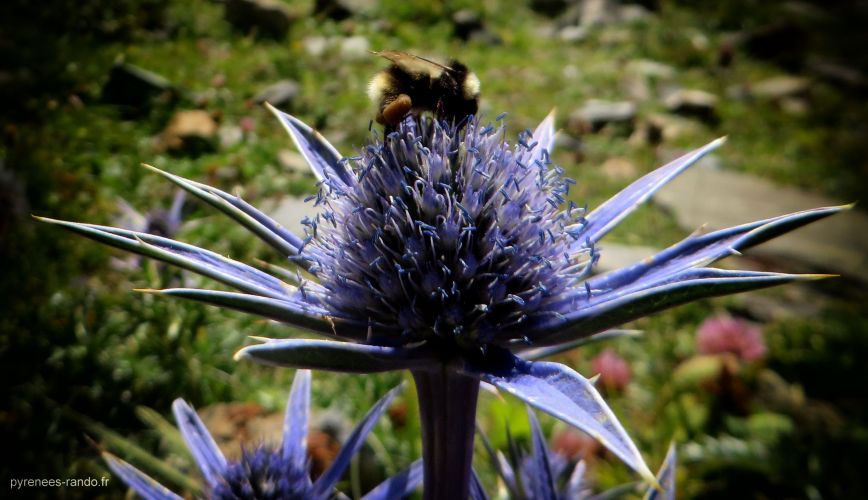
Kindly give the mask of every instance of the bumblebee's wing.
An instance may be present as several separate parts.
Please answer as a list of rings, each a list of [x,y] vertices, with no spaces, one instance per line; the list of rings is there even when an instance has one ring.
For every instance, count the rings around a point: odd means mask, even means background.
[[[433,78],[437,78],[444,71],[453,71],[449,67],[419,56],[399,51],[387,50],[373,53],[390,61],[404,71],[411,74],[422,74],[429,75]]]

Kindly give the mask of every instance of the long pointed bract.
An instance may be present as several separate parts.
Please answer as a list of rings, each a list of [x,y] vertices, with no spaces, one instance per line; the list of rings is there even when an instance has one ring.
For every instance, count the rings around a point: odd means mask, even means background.
[[[172,409],[180,431],[198,466],[209,485],[215,485],[224,472],[227,462],[210,433],[194,410],[183,399],[177,399],[173,402]]]
[[[283,112],[266,103],[266,107],[277,117],[296,145],[298,149],[307,161],[317,179],[330,185],[341,188],[351,185],[355,182],[355,178],[342,160],[340,153],[318,132],[291,115]]]
[[[292,466],[295,470],[305,470],[307,466],[307,448],[308,422],[310,410],[310,394],[311,372],[303,369],[296,372],[290,392],[284,421],[282,451],[283,456]]]
[[[706,266],[720,259],[727,257],[808,224],[850,208],[850,205],[812,209],[754,222],[701,235],[692,235],[680,242],[638,263],[589,280],[591,288],[599,290],[612,290],[674,274],[692,267]]]
[[[160,484],[156,481],[128,463],[107,452],[103,452],[102,456],[112,471],[119,476],[131,488],[139,495],[146,500],[182,500],[182,497],[172,492]]]
[[[564,365],[546,362],[527,362],[514,357],[510,366],[495,370],[485,370],[468,365],[464,370],[467,374],[488,382],[520,399],[528,404],[584,431],[596,439],[626,464],[637,472],[647,481],[652,483],[656,480],[635,445],[591,382]]]
[[[300,339],[287,339],[285,340],[270,340],[262,344],[247,346],[234,355],[236,360],[247,359],[272,366],[297,368],[318,369],[348,373],[372,373],[397,370],[422,368],[435,365],[436,359],[426,347],[410,348],[375,346],[346,342]]]
[[[403,498],[409,495],[416,490],[423,480],[423,464],[421,459],[415,461],[406,469],[386,480],[362,497],[362,500],[390,500]]]
[[[533,465],[533,473],[529,479],[533,498],[542,499],[548,499],[557,500],[556,490],[555,479],[552,475],[551,465],[549,459],[549,453],[542,430],[536,417],[532,410],[528,407],[527,411],[531,426],[532,453],[531,458]]]
[[[149,165],[143,165],[148,169],[159,174],[222,212],[240,224],[284,256],[289,256],[298,254],[303,245],[303,241],[297,236],[285,229],[281,225],[259,210],[238,197],[213,187],[183,178],[177,175],[169,173]]]
[[[535,347],[554,345],[580,337],[591,335],[658,311],[704,298],[760,289],[792,282],[820,279],[829,276],[823,275],[802,275],[741,271],[730,271],[708,268],[686,270],[675,277],[666,278],[661,284],[653,283],[647,287],[635,290],[618,290],[609,294],[591,295],[590,299],[579,297],[573,299],[563,309],[572,308],[575,312],[538,322],[533,327],[533,342]]]
[[[352,457],[360,449],[368,435],[372,431],[378,420],[391,404],[398,393],[402,390],[402,386],[398,386],[390,391],[375,404],[346,440],[337,456],[330,467],[317,480],[312,487],[318,499],[329,496],[348,465]]]
[[[656,192],[707,154],[717,148],[724,143],[725,138],[719,138],[700,148],[682,156],[666,165],[657,169],[637,180],[593,211],[586,218],[586,224],[577,227],[576,240],[578,244],[582,244],[586,241],[597,242],[606,234]]]
[[[364,336],[364,328],[352,322],[328,316],[318,308],[304,304],[254,295],[231,292],[186,288],[173,288],[160,290],[139,290],[144,292],[195,301],[219,307],[232,309],[270,319],[331,337],[353,338],[357,339]]]

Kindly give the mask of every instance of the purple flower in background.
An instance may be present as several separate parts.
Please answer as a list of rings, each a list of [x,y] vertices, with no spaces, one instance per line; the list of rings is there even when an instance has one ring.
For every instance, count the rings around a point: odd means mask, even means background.
[[[715,316],[707,318],[699,327],[696,340],[698,353],[705,354],[712,354],[731,353],[745,361],[754,361],[762,359],[766,353],[766,346],[762,334],[762,330],[758,325],[724,314]]]
[[[502,451],[493,448],[484,436],[480,435],[494,469],[505,486],[510,498],[516,500],[574,500],[586,498],[619,498],[636,489],[635,483],[618,486],[594,496],[585,476],[587,465],[585,460],[579,460],[573,468],[569,471],[567,459],[549,449],[538,421],[533,412],[528,407],[528,414],[531,425],[531,438],[532,444],[530,453],[523,452],[515,441],[508,434],[509,448],[508,458]],[[675,485],[676,450],[673,442],[656,477],[658,489],[653,486],[647,487],[645,499],[675,499]],[[474,476],[470,498],[474,500],[487,500],[488,498],[480,484],[479,479]]]
[[[417,384],[422,430],[426,498],[465,498],[469,492],[478,384],[488,383],[592,435],[650,483],[655,481],[641,454],[590,381],[563,364],[532,361],[614,333],[607,330],[642,316],[701,298],[767,287],[817,276],[715,269],[709,264],[847,207],[813,209],[704,234],[695,234],[652,257],[628,267],[593,277],[599,240],[664,185],[723,142],[719,139],[642,177],[590,213],[566,200],[571,182],[549,159],[555,135],[553,115],[548,117],[534,130],[520,133],[514,146],[507,141],[504,125],[483,125],[475,117],[457,126],[426,119],[407,119],[383,140],[373,140],[354,157],[344,157],[317,132],[294,117],[273,109],[320,181],[315,203],[321,209],[318,217],[305,219],[305,237],[294,235],[242,199],[203,184],[150,168],[234,219],[315,279],[274,267],[275,276],[198,247],[144,233],[90,224],[45,220],[113,246],[169,262],[218,281],[238,291],[177,288],[149,292],[236,309],[316,332],[330,340],[270,339],[238,351],[237,357],[277,366],[363,373],[408,369]]]
[[[184,440],[205,480],[207,497],[213,499],[285,500],[290,499],[329,499],[334,497],[334,489],[352,458],[359,450],[379,418],[388,407],[400,388],[393,389],[376,404],[351,434],[331,466],[315,481],[311,481],[310,464],[307,454],[307,445],[311,373],[306,370],[299,370],[294,380],[287,405],[282,445],[277,449],[261,446],[251,450],[245,450],[238,461],[227,460],[192,407],[180,398],[173,403],[173,412]],[[150,500],[176,500],[182,498],[126,462],[108,453],[103,453],[104,457],[112,471],[140,496]],[[382,483],[362,498],[366,500],[389,500],[403,497],[412,493],[422,481],[422,463],[418,460],[407,469]]]
[[[621,357],[611,349],[606,349],[592,359],[592,368],[593,372],[599,374],[599,384],[608,391],[613,392],[619,392],[625,389],[631,378],[631,372],[628,362]]]

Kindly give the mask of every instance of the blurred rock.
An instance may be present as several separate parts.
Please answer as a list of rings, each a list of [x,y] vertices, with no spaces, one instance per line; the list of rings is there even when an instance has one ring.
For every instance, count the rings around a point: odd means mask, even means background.
[[[253,33],[260,36],[276,39],[283,39],[287,36],[294,17],[290,10],[281,2],[274,0],[227,0],[225,6],[225,18],[233,28],[245,34]]]
[[[282,427],[284,416],[279,412],[266,413],[262,407],[254,403],[217,403],[201,409],[197,412],[211,435],[224,455],[231,460],[238,460],[241,456],[242,448],[268,444],[278,447],[282,441]]]
[[[868,90],[868,76],[853,67],[826,60],[813,60],[808,62],[808,69],[811,73],[824,80],[832,84],[837,85],[859,91],[864,91]]]
[[[363,0],[316,0],[314,4],[313,13],[318,16],[324,16],[336,21],[342,21],[352,17],[366,10],[369,10],[375,6],[375,2],[371,2]]]
[[[303,175],[313,177],[313,173],[310,169],[309,165],[302,155],[293,151],[286,149],[280,149],[277,154],[277,158],[280,165],[284,171],[296,175]]]
[[[159,142],[161,148],[166,151],[177,154],[186,154],[195,155],[216,150],[218,125],[210,113],[202,110],[184,110],[174,114],[166,128],[161,135]]]
[[[696,122],[678,116],[663,114],[656,114],[651,116],[643,122],[631,138],[631,142],[635,144],[640,144],[657,145],[661,143],[671,142],[691,133],[695,132],[698,127]]]
[[[535,12],[552,18],[557,16],[565,11],[571,2],[567,0],[531,0],[529,4],[530,8]]]
[[[555,146],[556,150],[559,150],[571,153],[573,161],[573,163],[581,163],[585,160],[586,154],[583,142],[580,138],[577,138],[563,131],[559,131],[556,135]]]
[[[244,133],[241,127],[233,125],[223,125],[218,128],[218,135],[221,148],[227,149],[238,145],[244,139]]]
[[[604,175],[611,180],[618,181],[628,180],[637,178],[638,170],[635,165],[625,158],[614,157],[606,160],[600,168]]]
[[[130,111],[137,112],[146,111],[152,101],[158,98],[170,101],[177,99],[178,91],[168,80],[157,74],[134,65],[120,62],[113,65],[106,83],[102,89],[101,97],[104,102],[111,104],[130,107]]]
[[[502,43],[502,39],[496,34],[490,31],[485,26],[481,14],[474,10],[470,9],[463,9],[454,13],[452,17],[453,27],[453,31],[456,37],[464,41],[476,41],[485,43],[491,45],[497,45]]]
[[[701,90],[689,89],[679,89],[668,93],[663,100],[663,104],[669,111],[680,115],[699,119],[699,120],[709,124],[715,124],[720,120],[717,113],[718,97],[715,95]]]
[[[674,77],[676,72],[674,68],[662,63],[650,60],[640,59],[628,62],[624,68],[623,75],[620,82],[625,94],[635,101],[642,102],[647,101],[656,95],[657,91],[657,86],[660,82],[670,83]]]
[[[305,202],[302,198],[289,196],[285,196],[280,199],[268,201],[263,205],[263,211],[288,230],[298,235],[305,235],[305,227],[300,221],[306,217],[314,218],[319,212],[319,208],[314,206],[313,202]]]
[[[622,125],[629,129],[628,134],[632,131],[632,126],[636,116],[636,105],[628,101],[615,102],[599,100],[589,100],[583,107],[569,114],[567,127],[571,132],[579,134],[599,132],[604,127],[611,124]]]
[[[283,108],[291,107],[292,102],[298,94],[300,89],[299,84],[292,80],[287,79],[278,81],[264,88],[254,97],[254,101],[258,104],[267,102],[276,107]]]
[[[606,242],[600,244],[600,259],[597,265],[594,269],[596,273],[602,273],[629,266],[641,261],[657,253],[660,249],[646,246],[637,246]]]
[[[691,232],[705,223],[709,231],[816,207],[842,205],[839,201],[791,187],[779,186],[758,177],[720,169],[704,168],[700,165],[683,174],[655,195],[654,200],[674,215],[680,226]],[[789,259],[803,263],[820,272],[837,272],[849,278],[868,282],[868,215],[860,210],[850,210],[784,235],[751,249],[749,255]]]
[[[341,40],[340,45],[340,53],[342,58],[346,60],[361,60],[370,57],[370,44],[366,37],[362,36],[351,36]]]
[[[810,80],[802,77],[786,76],[779,76],[760,81],[755,83],[750,86],[750,91],[753,96],[774,101],[778,101],[785,98],[802,97],[807,94],[810,88]]]
[[[780,100],[779,105],[782,111],[790,115],[797,116],[806,116],[810,111],[810,105],[808,100],[801,98],[792,97]]]
[[[308,455],[310,459],[311,473],[314,478],[318,477],[324,473],[332,464],[340,451],[341,446],[340,442],[333,436],[325,432],[318,430],[314,430],[309,433],[307,440]]]
[[[302,45],[308,55],[315,58],[320,57],[329,49],[331,44],[328,38],[320,36],[313,36],[302,39]]]
[[[611,0],[585,0],[581,3],[579,23],[583,26],[593,26],[607,23],[617,19],[617,10]]]
[[[809,33],[799,25],[791,21],[784,20],[743,33],[736,39],[748,53],[756,57],[772,61],[790,70],[798,70],[803,66],[808,47]]]
[[[465,41],[469,40],[473,33],[484,29],[482,17],[477,11],[470,9],[461,9],[453,14],[452,19],[454,33],[457,38]]]
[[[578,42],[584,40],[588,35],[588,29],[583,26],[571,25],[565,27],[558,31],[557,35],[560,40],[570,43]]]
[[[633,23],[643,21],[652,16],[652,14],[649,9],[641,5],[635,4],[627,4],[629,5],[624,5],[619,8],[617,16],[620,22]]]
[[[667,80],[673,79],[676,75],[676,69],[669,65],[657,61],[646,59],[637,59],[629,62],[626,68],[629,72],[648,78]]]

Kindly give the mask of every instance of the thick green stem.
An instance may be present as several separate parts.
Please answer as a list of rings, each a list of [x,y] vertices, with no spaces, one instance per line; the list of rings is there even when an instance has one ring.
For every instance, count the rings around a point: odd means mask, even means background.
[[[444,365],[439,370],[425,371],[413,371],[419,402],[422,431],[424,468],[424,499],[429,500],[459,500],[468,498],[470,481],[475,429],[475,418],[479,385],[479,380],[449,371]]]

